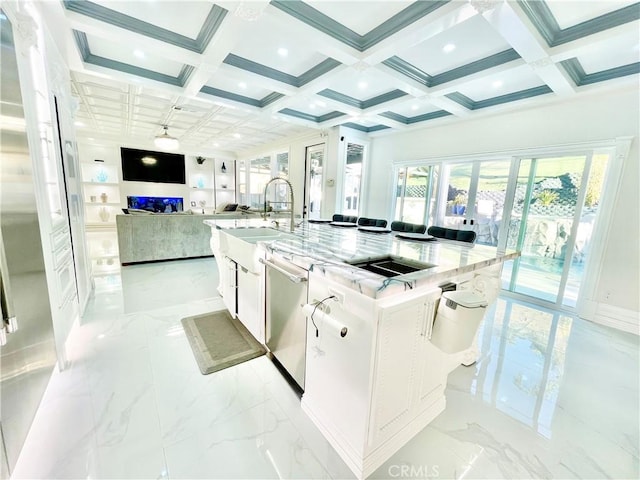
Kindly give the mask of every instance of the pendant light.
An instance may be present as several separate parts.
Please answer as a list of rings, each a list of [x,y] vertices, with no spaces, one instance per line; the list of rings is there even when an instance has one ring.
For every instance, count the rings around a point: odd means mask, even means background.
[[[179,147],[179,142],[177,138],[173,137],[168,134],[168,126],[163,124],[164,131],[162,134],[155,137],[154,142],[155,146],[160,149],[165,150],[177,150]]]

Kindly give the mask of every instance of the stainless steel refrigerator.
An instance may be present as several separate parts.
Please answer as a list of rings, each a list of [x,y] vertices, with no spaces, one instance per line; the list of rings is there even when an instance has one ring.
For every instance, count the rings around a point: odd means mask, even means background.
[[[0,276],[3,320],[0,331],[0,340],[7,342],[0,346],[0,425],[2,456],[1,477],[8,478],[14,467],[38,408],[56,362],[56,354],[52,321],[35,196],[32,168],[26,132],[11,24],[0,9],[0,30],[1,42],[0,65]]]

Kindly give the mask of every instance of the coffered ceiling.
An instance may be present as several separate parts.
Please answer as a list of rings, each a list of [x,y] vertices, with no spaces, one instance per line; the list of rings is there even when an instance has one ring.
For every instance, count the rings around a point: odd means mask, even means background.
[[[524,108],[540,102],[558,101],[588,92],[638,85],[640,66],[640,3],[612,0],[516,0],[331,1],[313,0],[195,1],[147,0],[121,1],[63,1],[46,8],[57,9],[68,39],[73,89],[79,100],[78,137],[97,136],[127,142],[151,141],[165,123],[186,151],[229,151],[239,153],[288,137],[343,124],[376,135],[413,128],[423,128],[497,111]]]

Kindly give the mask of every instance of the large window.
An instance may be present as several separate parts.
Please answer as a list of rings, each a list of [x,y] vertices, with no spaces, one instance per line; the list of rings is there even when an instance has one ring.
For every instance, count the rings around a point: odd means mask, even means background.
[[[264,195],[264,189],[269,180],[274,177],[289,178],[289,151],[280,151],[248,160],[238,161],[238,203],[245,205],[249,205],[254,208],[263,208],[265,200]],[[278,210],[288,210],[286,186],[281,183],[269,189],[267,201],[272,208]]]
[[[505,158],[501,159],[434,162],[397,168],[394,216],[396,220],[475,231],[476,243],[506,249],[514,249],[523,253],[520,258],[505,264],[502,277],[504,289],[568,308],[576,307],[590,249],[592,232],[599,209],[604,177],[611,155],[610,151],[587,150],[576,153]]]

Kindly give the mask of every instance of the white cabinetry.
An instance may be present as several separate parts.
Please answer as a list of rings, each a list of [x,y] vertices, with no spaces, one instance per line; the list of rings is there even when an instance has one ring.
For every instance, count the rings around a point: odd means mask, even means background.
[[[428,330],[433,321],[436,301],[440,296],[440,289],[436,289],[400,305],[380,309],[373,384],[371,428],[370,443],[375,446],[397,433],[400,428],[427,408],[438,398],[437,393],[443,391],[442,363],[439,355],[428,340]]]
[[[238,264],[237,271],[238,286],[237,307],[237,317],[250,332],[260,343],[265,344],[264,322],[262,312],[264,305],[262,292],[264,284],[262,273],[254,273]]]
[[[442,354],[429,343],[428,336],[434,317],[435,307],[442,291],[436,287],[379,300],[367,297],[311,271],[309,277],[309,302],[313,303],[334,295],[340,300],[325,300],[333,324],[347,327],[349,333],[343,338],[335,328],[307,318],[307,346],[305,392],[302,398],[302,407],[352,470],[360,477],[368,476],[411,438],[445,409],[444,391],[448,372],[442,366]]]
[[[238,286],[237,265],[235,261],[225,256],[216,257],[219,267],[222,295],[225,306],[233,317],[236,317],[237,307],[237,290]]]
[[[102,160],[86,161],[81,163],[83,195],[85,210],[85,224],[92,274],[94,278],[113,274],[119,271],[119,264],[115,217],[122,209],[119,184],[119,170],[115,158]]]

